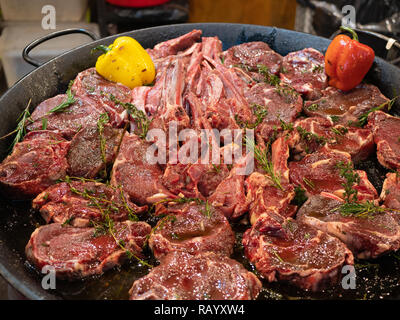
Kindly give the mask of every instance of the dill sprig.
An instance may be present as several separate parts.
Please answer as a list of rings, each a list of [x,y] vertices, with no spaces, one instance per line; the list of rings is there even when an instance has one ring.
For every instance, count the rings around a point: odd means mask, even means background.
[[[112,94],[109,95],[111,101],[125,108],[133,119],[140,129],[138,135],[140,138],[145,139],[150,127],[152,120],[148,118],[146,114],[141,110],[137,109],[137,107],[133,104],[127,102],[123,102],[118,99]]]
[[[245,142],[246,144],[254,154],[254,156],[257,161],[266,174],[268,175],[271,181],[275,187],[281,190],[283,190],[281,183],[280,175],[275,173],[273,164],[271,160],[270,160],[266,151],[263,151],[255,145],[254,140],[247,137],[245,137]]]
[[[64,112],[68,107],[76,102],[76,100],[74,97],[74,95],[71,90],[71,87],[73,83],[73,81],[71,81],[68,88],[66,92],[67,98],[66,100],[50,110],[50,111],[47,112],[47,116],[48,115],[52,113],[57,113]]]
[[[366,124],[368,120],[368,116],[373,112],[378,111],[383,109],[387,106],[388,111],[390,111],[395,102],[399,97],[400,96],[397,96],[392,99],[383,103],[380,105],[376,107],[370,109],[370,110],[363,114],[358,118],[358,122],[356,124],[357,126],[362,127]]]
[[[107,169],[106,148],[106,139],[104,136],[104,128],[105,124],[109,122],[109,117],[107,113],[102,113],[99,118],[97,122],[97,127],[99,134],[100,144],[101,156],[104,167],[101,174],[104,179],[106,179],[107,175]]]

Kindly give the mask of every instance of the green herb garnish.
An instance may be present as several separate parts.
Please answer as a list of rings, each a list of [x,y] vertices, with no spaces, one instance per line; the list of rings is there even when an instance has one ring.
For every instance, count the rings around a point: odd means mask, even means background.
[[[246,146],[247,145],[254,154],[254,156],[257,161],[266,174],[268,175],[271,181],[275,187],[281,190],[283,190],[281,183],[280,175],[275,173],[273,164],[271,160],[270,160],[267,152],[265,151],[260,150],[255,144],[253,139],[249,139],[247,136],[245,139]]]
[[[368,111],[362,115],[358,118],[358,122],[356,124],[357,126],[362,127],[366,124],[368,120],[368,116],[373,112],[384,109],[387,106],[388,111],[390,111],[393,105],[399,96],[397,96],[392,99],[376,107],[372,108]]]
[[[109,117],[107,113],[102,113],[99,118],[97,122],[97,127],[99,134],[100,144],[101,156],[104,167],[101,174],[104,179],[106,179],[107,175],[107,169],[106,148],[106,139],[104,136],[104,128],[105,124],[109,122]]]
[[[64,112],[68,107],[76,102],[74,95],[71,90],[71,87],[73,83],[73,81],[71,81],[69,87],[66,92],[67,98],[66,100],[50,110],[50,111],[47,112],[47,116],[48,115],[52,113],[57,113]]]
[[[133,119],[140,129],[138,135],[140,138],[145,139],[149,130],[151,121],[143,111],[138,109],[137,108],[136,106],[132,104],[127,102],[125,103],[119,100],[112,94],[109,95],[111,101],[125,108]]]

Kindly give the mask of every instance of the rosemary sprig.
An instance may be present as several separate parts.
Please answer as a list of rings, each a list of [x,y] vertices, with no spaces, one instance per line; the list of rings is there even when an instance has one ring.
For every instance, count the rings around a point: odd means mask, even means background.
[[[258,125],[262,123],[264,119],[268,114],[268,111],[266,107],[258,104],[253,104],[251,107],[256,118],[256,121],[253,123],[247,122],[249,121],[244,121],[240,119],[239,115],[236,114],[234,118],[235,118],[236,123],[242,128],[255,129]]]
[[[71,90],[71,87],[73,83],[73,81],[71,81],[68,88],[66,92],[67,95],[67,99],[63,102],[58,105],[47,112],[47,116],[48,115],[52,113],[57,113],[64,112],[68,107],[76,102],[76,100],[74,97],[74,95]]]
[[[358,191],[353,187],[356,185],[360,182],[360,178],[358,174],[354,171],[353,166],[351,162],[345,163],[343,161],[339,161],[336,165],[336,168],[340,170],[339,171],[340,176],[346,180],[345,182],[341,184],[343,187],[345,191],[344,195],[345,197],[345,201],[348,203],[357,202],[358,198],[357,199]]]
[[[148,118],[146,114],[141,110],[137,109],[138,108],[134,105],[130,103],[125,103],[116,98],[113,94],[109,95],[111,101],[125,108],[139,127],[140,128],[140,132],[138,135],[140,138],[145,139],[150,127],[152,120]]]
[[[107,113],[102,113],[99,118],[97,122],[97,127],[99,134],[100,144],[101,156],[104,167],[101,174],[104,179],[106,179],[107,175],[107,169],[106,148],[106,139],[104,136],[104,125],[109,122],[109,117]]]
[[[400,96],[399,95],[390,100],[385,102],[378,106],[370,109],[370,110],[363,114],[358,118],[358,122],[356,124],[357,126],[362,127],[367,123],[368,117],[372,112],[378,111],[383,109],[387,106],[388,111],[390,111],[392,107],[395,102]]]
[[[254,154],[254,156],[257,161],[261,167],[269,177],[271,181],[275,187],[281,190],[283,190],[281,183],[280,175],[275,173],[273,164],[271,160],[270,161],[267,152],[260,150],[255,144],[253,139],[249,139],[248,137],[245,137],[245,142],[246,144]]]
[[[12,134],[16,133],[16,134],[12,143],[9,150],[13,150],[14,146],[19,142],[23,139],[22,138],[26,135],[26,122],[34,122],[31,118],[31,113],[30,115],[29,108],[31,103],[31,99],[30,99],[25,109],[24,110],[17,119],[18,124],[17,125],[16,129],[5,135],[1,137],[0,136],[0,140],[1,140],[12,135]]]

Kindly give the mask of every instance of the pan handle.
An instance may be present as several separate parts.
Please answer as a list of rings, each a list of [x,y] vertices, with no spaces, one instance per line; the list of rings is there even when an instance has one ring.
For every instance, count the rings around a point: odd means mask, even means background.
[[[67,29],[48,34],[40,38],[35,40],[27,45],[23,50],[22,55],[23,59],[28,63],[36,67],[38,67],[44,63],[39,62],[35,60],[31,57],[29,55],[30,51],[39,45],[48,40],[65,35],[79,33],[84,34],[90,37],[94,41],[99,39],[99,37],[94,33],[85,29],[81,28],[70,28],[72,29]]]

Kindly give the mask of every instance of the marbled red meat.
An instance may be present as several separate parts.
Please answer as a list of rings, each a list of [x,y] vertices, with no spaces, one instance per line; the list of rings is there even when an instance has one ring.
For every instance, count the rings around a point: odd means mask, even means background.
[[[283,58],[280,76],[282,83],[294,88],[298,92],[304,95],[308,100],[317,99],[321,96],[321,91],[326,88],[328,84],[327,80],[327,76],[325,73],[325,67],[324,56],[318,51],[312,48],[307,48],[300,51],[290,53]]]
[[[117,241],[123,241],[126,250],[121,248],[111,234],[95,234],[96,228],[79,228],[64,226],[58,223],[54,223],[39,227],[33,232],[29,241],[26,247],[26,255],[30,263],[31,263],[40,270],[45,266],[51,266],[55,268],[57,278],[73,280],[95,275],[99,275],[112,268],[123,263],[127,258],[126,249],[137,257],[142,257],[142,248],[151,229],[150,225],[144,222],[136,222],[126,221],[121,223],[115,223],[114,228],[114,234]]]
[[[93,100],[97,104],[106,110],[110,118],[110,121],[113,126],[121,127],[127,119],[127,112],[124,107],[114,102],[111,95],[118,100],[123,103],[131,102],[131,90],[124,85],[107,80],[97,73],[96,68],[90,68],[79,73],[74,81],[71,90],[76,96],[83,97],[87,97]]]
[[[176,196],[171,193],[162,185],[161,180],[163,173],[162,169],[158,163],[153,164],[147,159],[146,154],[151,144],[145,141],[133,134],[125,133],[120,147],[120,151],[114,163],[111,175],[111,185],[118,187],[121,185],[123,189],[129,196],[129,200],[135,203],[143,205],[149,203],[154,203],[165,198],[175,198]]]
[[[384,206],[391,209],[400,210],[400,177],[398,173],[387,173],[386,178],[384,181],[381,194],[380,197],[383,202],[383,206]]]
[[[308,116],[319,116],[327,118],[334,121],[335,124],[341,124],[346,125],[358,122],[360,116],[361,116],[373,108],[385,103],[389,101],[380,91],[376,86],[367,84],[362,84],[348,92],[343,92],[338,89],[331,87],[329,87],[322,92],[322,97],[317,100],[305,102],[304,111]]]
[[[100,173],[102,173],[105,167],[113,163],[116,157],[124,132],[122,129],[116,129],[106,125],[103,131],[100,140],[100,133],[97,127],[87,126],[78,132],[71,141],[67,156],[67,160],[69,165],[68,172],[70,176],[89,178],[94,178]],[[103,159],[101,144],[101,139],[105,139],[104,152],[105,159]]]
[[[303,102],[301,96],[291,89],[284,87],[275,87],[262,82],[253,86],[251,89],[246,92],[245,96],[247,101],[251,107],[257,106],[261,106],[266,109],[267,113],[262,122],[256,130],[267,140],[276,127],[280,128],[281,121],[288,123],[292,123],[301,111]],[[252,122],[253,124],[256,120],[254,116]]]
[[[377,146],[377,157],[379,162],[384,166],[390,169],[399,170],[400,168],[400,143],[399,139],[400,135],[400,118],[388,114],[381,111],[377,111],[370,114],[368,118],[368,127],[372,129],[374,137],[374,141]]]
[[[262,286],[261,283],[255,275],[247,270],[238,262],[223,255],[216,254],[212,252],[207,252],[195,255],[176,251],[166,256],[161,264],[155,268],[147,275],[134,282],[130,292],[130,300],[249,300],[257,298]]]
[[[281,56],[270,48],[265,42],[258,41],[256,42],[251,42],[245,43],[231,47],[227,51],[223,52],[222,56],[224,61],[224,65],[231,67],[240,66],[244,66],[248,69],[252,70],[257,71],[259,66],[263,66],[267,67],[270,73],[278,75],[282,61],[282,56]]]
[[[354,255],[361,259],[375,258],[380,255],[392,251],[397,251],[400,247],[400,226],[397,219],[390,212],[384,213],[370,213],[370,217],[346,216],[342,215],[338,208],[343,202],[341,199],[329,194],[323,194],[309,198],[307,202],[302,206],[297,215],[297,220],[312,227],[326,232],[342,241],[353,251]]]
[[[63,224],[64,223],[77,227],[85,227],[90,226],[92,222],[99,223],[105,220],[104,213],[106,212],[113,221],[122,221],[134,218],[148,208],[144,207],[139,207],[129,201],[120,188],[115,188],[101,183],[88,181],[81,181],[76,179],[69,182],[64,182],[56,184],[48,188],[37,196],[32,203],[33,208],[40,211],[40,213],[47,223],[54,222]]]
[[[61,94],[44,101],[37,106],[33,112],[31,118],[33,122],[27,125],[27,131],[42,130],[45,122],[46,124],[46,129],[60,134],[65,138],[70,139],[85,126],[96,126],[97,123],[101,115],[106,112],[102,104],[99,104],[90,98],[78,96],[74,97],[75,102],[62,111],[58,112],[50,112],[51,110],[67,100],[67,94]]]
[[[320,148],[326,141],[328,148],[346,152],[351,155],[352,161],[356,163],[366,159],[374,150],[374,145],[372,131],[367,128],[347,127],[339,125],[334,125],[333,122],[326,118],[318,117],[311,117],[297,120],[294,125],[298,141],[294,148],[294,153],[296,154],[296,158],[304,157],[306,154],[314,152]],[[305,130],[296,129],[300,127]]]
[[[234,234],[230,226],[228,221],[220,210],[205,202],[197,204],[194,200],[192,203],[182,204],[172,204],[166,207],[161,207],[156,210],[156,215],[162,215],[163,217],[159,222],[149,240],[149,245],[152,250],[155,257],[160,260],[164,259],[164,256],[173,251],[183,251],[192,254],[196,254],[202,252],[210,251],[228,256],[232,255],[235,238]]]
[[[254,264],[258,271],[268,282],[281,281],[288,282],[303,289],[315,291],[319,291],[331,286],[339,283],[342,267],[346,265],[352,265],[354,260],[352,253],[342,242],[324,232],[315,229],[290,218],[282,218],[278,221],[270,217],[268,220],[272,228],[268,230],[268,225],[265,221],[261,224],[266,231],[260,231],[257,224],[245,232],[243,236],[243,245],[245,249],[245,253],[249,260]]]
[[[66,158],[69,144],[62,136],[50,131],[42,130],[44,131],[34,131],[27,134],[22,142],[17,143],[14,148],[12,154],[7,157],[0,165],[0,186],[3,192],[13,199],[28,199],[36,196],[58,180],[65,177],[67,171],[68,165]]]
[[[340,175],[339,164],[348,164],[352,160],[348,153],[331,149],[325,146],[313,153],[306,155],[301,161],[294,161],[289,163],[290,176],[290,180],[292,184],[300,186],[305,189],[308,195],[316,195],[322,192],[326,192],[334,194],[342,198],[344,193],[344,188],[342,184],[346,182],[345,178]],[[359,175],[360,181],[354,188],[358,191],[358,200],[373,200],[377,199],[377,192],[369,180],[365,172],[361,170],[354,170]]]

